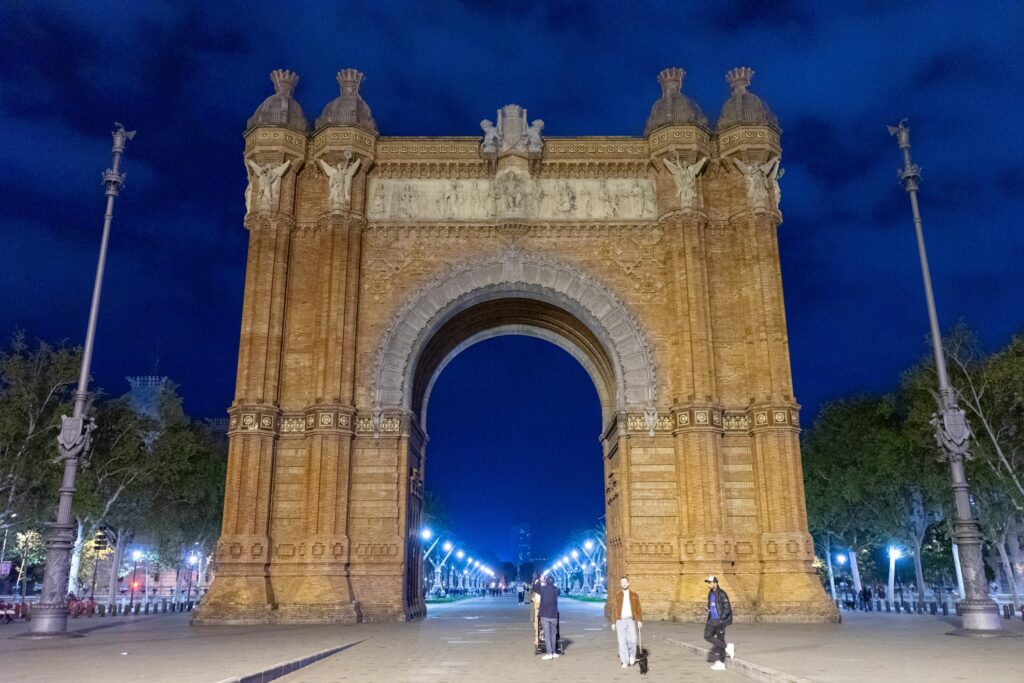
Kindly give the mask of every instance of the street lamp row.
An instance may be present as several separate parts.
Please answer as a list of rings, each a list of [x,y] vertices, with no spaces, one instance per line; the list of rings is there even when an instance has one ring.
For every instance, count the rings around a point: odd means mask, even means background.
[[[424,562],[429,560],[434,570],[433,582],[430,590],[432,594],[444,594],[445,590],[444,581],[444,570],[446,566],[450,566],[448,574],[449,588],[458,576],[463,588],[468,587],[471,582],[484,575],[492,578],[496,576],[493,570],[470,555],[455,542],[449,539],[442,540],[441,534],[435,535],[431,528],[425,528],[420,531],[420,536],[423,541],[430,544],[423,556]],[[436,561],[430,556],[440,543],[441,550],[446,554],[440,561]],[[451,565],[447,565],[454,553],[455,559]],[[458,563],[465,560],[460,573]]]

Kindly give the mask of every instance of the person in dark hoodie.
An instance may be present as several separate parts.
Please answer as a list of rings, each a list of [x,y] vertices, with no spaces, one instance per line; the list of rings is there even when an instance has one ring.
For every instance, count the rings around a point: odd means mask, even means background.
[[[730,601],[727,593],[719,587],[717,576],[712,575],[704,579],[709,588],[707,607],[708,615],[705,627],[704,638],[712,646],[709,655],[709,661],[713,662],[711,669],[716,670],[725,670],[725,659],[727,655],[731,658],[735,656],[735,647],[733,643],[725,643],[725,628],[732,624],[733,615]]]
[[[535,589],[539,599],[539,615],[540,625],[543,630],[546,652],[542,659],[550,659],[559,657],[557,650],[558,604],[559,589],[555,586],[553,576],[545,575],[540,586]]]

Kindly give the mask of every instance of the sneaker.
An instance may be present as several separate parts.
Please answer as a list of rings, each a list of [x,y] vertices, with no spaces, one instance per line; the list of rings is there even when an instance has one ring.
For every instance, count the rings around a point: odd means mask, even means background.
[[[635,665],[636,661],[636,659],[634,658],[630,658],[629,663],[630,666]]]
[[[561,656],[559,653],[555,653],[551,656],[554,658],[557,658]]]
[[[716,671],[727,670],[724,662],[719,661],[712,664],[711,669]]]
[[[726,646],[726,653],[730,659],[735,657],[735,643],[728,643]]]
[[[625,663],[622,663],[621,666],[621,668],[628,668],[629,665]]]
[[[553,658],[553,655],[549,654],[546,654],[542,656],[543,661],[544,660],[549,660]]]

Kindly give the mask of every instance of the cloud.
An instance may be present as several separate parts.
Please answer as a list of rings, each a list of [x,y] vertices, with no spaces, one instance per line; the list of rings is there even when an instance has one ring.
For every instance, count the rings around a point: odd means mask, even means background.
[[[220,415],[232,389],[247,235],[241,225],[244,183],[241,133],[254,108],[272,91],[266,74],[275,67],[293,68],[303,77],[296,93],[311,123],[339,90],[333,76],[342,66],[356,66],[368,74],[363,90],[384,135],[476,135],[479,121],[510,101],[545,120],[550,135],[639,135],[658,91],[655,75],[667,65],[687,68],[685,88],[714,123],[727,94],[725,70],[746,63],[757,71],[752,89],[777,112],[784,130],[782,260],[797,390],[811,415],[823,398],[894,382],[899,367],[918,356],[925,325],[908,201],[895,179],[900,153],[884,126],[910,115],[916,159],[923,169],[922,207],[942,320],[948,325],[965,316],[995,345],[1024,325],[1019,293],[1024,133],[1015,123],[1024,107],[1024,82],[1014,77],[1024,54],[1019,35],[1023,11],[1018,3],[856,3],[844,6],[811,2],[639,3],[434,2],[430,3],[7,3],[0,11],[2,81],[0,172],[7,210],[0,222],[0,279],[7,304],[0,312],[0,332],[25,323],[52,337],[81,337],[82,295],[92,278],[103,199],[98,177],[110,162],[110,126],[116,119],[140,131],[124,156],[129,182],[118,202],[96,368],[107,387],[150,366],[156,356],[186,390],[191,411]]]

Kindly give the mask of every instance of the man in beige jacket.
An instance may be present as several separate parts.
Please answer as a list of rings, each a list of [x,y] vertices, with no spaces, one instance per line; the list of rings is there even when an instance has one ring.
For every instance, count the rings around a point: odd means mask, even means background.
[[[628,577],[622,577],[620,581],[621,591],[616,591],[612,598],[612,630],[616,632],[618,641],[619,657],[623,669],[636,663],[638,629],[642,628],[642,610],[640,600],[636,592],[630,589],[630,583]]]

